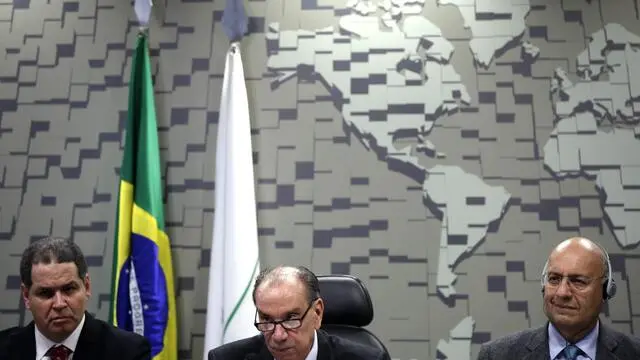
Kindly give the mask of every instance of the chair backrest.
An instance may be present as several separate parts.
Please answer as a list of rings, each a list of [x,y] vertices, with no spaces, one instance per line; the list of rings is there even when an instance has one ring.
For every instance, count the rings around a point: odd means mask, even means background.
[[[374,313],[371,299],[367,289],[358,278],[347,275],[320,275],[318,278],[320,290],[325,306],[321,328],[331,334],[345,338],[352,341],[377,348],[388,354],[386,347],[373,333],[364,328],[372,322]]]

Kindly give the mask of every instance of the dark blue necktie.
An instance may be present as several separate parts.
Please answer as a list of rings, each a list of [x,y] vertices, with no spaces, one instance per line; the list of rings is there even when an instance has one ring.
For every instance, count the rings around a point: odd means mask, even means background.
[[[582,353],[581,349],[576,346],[572,344],[570,344],[563,349],[562,353],[564,356],[566,360],[576,360],[579,354],[583,354]]]

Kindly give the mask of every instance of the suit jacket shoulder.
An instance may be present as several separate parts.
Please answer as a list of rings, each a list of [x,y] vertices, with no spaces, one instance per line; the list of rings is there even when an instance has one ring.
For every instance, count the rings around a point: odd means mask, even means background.
[[[15,326],[16,327],[11,327],[0,331],[0,350],[3,346],[8,345],[8,343],[9,339],[19,333],[26,328],[22,327],[19,327]]]
[[[267,351],[266,346],[262,335],[257,335],[252,337],[235,341],[230,343],[225,344],[213,349],[208,352],[208,360],[242,360],[254,358],[258,359],[258,354],[263,353]]]
[[[378,360],[389,359],[388,355],[378,349],[368,346],[340,337],[328,334],[320,329],[318,335],[319,348],[318,355],[318,360],[330,359],[335,360]],[[326,341],[326,343],[330,349],[330,352],[326,358],[324,352],[328,350],[323,347],[323,341]]]
[[[28,335],[23,335],[24,332],[28,331],[26,327],[13,327],[0,331],[0,354],[11,354],[15,351],[13,349],[17,346],[23,347],[23,344],[17,344],[16,339],[21,339],[21,343],[26,341],[28,343]],[[33,345],[30,346],[35,347],[35,338],[33,338]],[[33,357],[35,357],[35,348],[34,348]],[[27,346],[30,344],[26,344]]]
[[[546,332],[547,325],[537,328],[524,330],[511,334],[502,337],[486,343],[482,345],[478,356],[478,360],[484,360],[521,359],[532,354],[539,354],[541,359],[546,359],[545,354],[548,354],[548,345]],[[537,356],[532,359],[538,359]]]
[[[126,360],[151,360],[151,350],[149,342],[146,338],[135,333],[117,328],[110,324],[95,318],[87,313],[85,319],[85,324],[80,336],[74,357],[78,357],[111,359]]]
[[[601,323],[600,328],[600,332],[598,341],[597,358],[608,359],[640,359],[640,338],[625,334]]]

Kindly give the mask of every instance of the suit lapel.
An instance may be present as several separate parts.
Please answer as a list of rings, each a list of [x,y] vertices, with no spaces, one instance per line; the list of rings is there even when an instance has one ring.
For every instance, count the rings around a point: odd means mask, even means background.
[[[596,355],[597,360],[618,360],[620,359],[613,353],[618,346],[618,340],[614,333],[608,330],[606,326],[600,323],[599,336]]]
[[[521,360],[549,360],[549,351],[547,331],[547,325],[541,327],[534,332],[525,346],[529,353],[524,356]]]
[[[31,360],[35,359],[36,355],[35,332],[35,326],[33,321],[30,324],[13,335],[10,341],[10,360]]]
[[[73,357],[74,360],[91,359],[100,359],[104,357],[101,350],[97,345],[96,340],[100,338],[100,325],[89,313],[85,312],[85,321],[79,337]]]

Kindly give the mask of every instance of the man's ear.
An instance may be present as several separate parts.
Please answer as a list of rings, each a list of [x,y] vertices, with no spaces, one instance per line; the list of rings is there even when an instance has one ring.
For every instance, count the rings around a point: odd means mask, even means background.
[[[316,325],[316,329],[318,329],[321,327],[324,310],[324,303],[322,299],[323,298],[319,298],[314,306],[314,314],[315,312],[317,318]]]
[[[89,274],[87,273],[85,276],[83,283],[84,283],[85,288],[87,296],[88,297],[92,296],[91,295],[91,282]]]
[[[23,300],[26,309],[30,309],[30,307],[29,290],[24,283],[21,283],[21,293]]]

